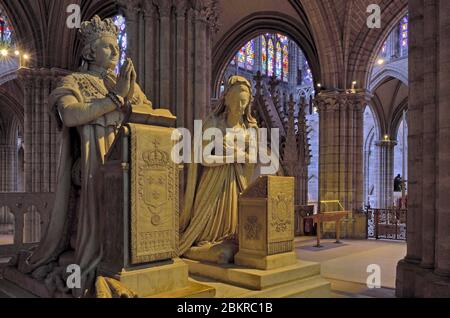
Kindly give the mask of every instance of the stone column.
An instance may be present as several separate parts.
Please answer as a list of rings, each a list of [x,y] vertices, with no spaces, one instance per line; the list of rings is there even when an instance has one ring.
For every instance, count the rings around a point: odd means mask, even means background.
[[[171,73],[170,68],[172,52],[171,51],[171,20],[172,1],[168,0],[155,0],[154,2],[158,9],[159,15],[159,64],[159,98],[160,107],[167,108],[176,113],[171,104],[170,84],[170,77]]]
[[[128,39],[127,48],[127,57],[130,57],[133,61],[138,78],[138,81],[140,81],[143,75],[141,62],[139,53],[141,46],[139,27],[140,21],[140,13],[139,0],[127,0],[125,1],[119,1],[119,5],[122,5],[124,13],[126,19],[127,41]]]
[[[394,149],[397,144],[397,141],[386,140],[382,140],[375,143],[378,148],[379,160],[378,159],[379,164],[378,187],[379,185],[378,200],[378,204],[377,208],[388,208],[393,206],[393,195],[394,189],[393,185],[394,177]]]
[[[17,146],[12,145],[8,145],[0,144],[0,192],[13,192],[17,191]],[[13,216],[9,214],[9,212],[6,207],[0,206],[0,225],[5,224],[13,224],[14,220]]]
[[[206,44],[205,40],[206,32],[206,11],[199,6],[195,8],[194,16],[195,22],[194,30],[195,28],[195,56],[194,87],[195,94],[194,99],[194,104],[196,105],[195,112],[195,118],[200,119],[205,117],[209,101],[206,98],[204,82],[206,75],[206,54],[207,54],[205,46]],[[198,2],[199,5],[202,2]]]
[[[169,108],[178,118],[178,125],[189,129],[193,127],[194,119],[202,119],[207,112],[210,101],[211,51],[212,33],[216,31],[217,10],[215,9],[216,1],[212,0],[134,0],[130,2],[126,0],[118,0],[119,6],[124,13],[127,23],[127,29],[130,53],[133,60],[139,61],[138,83],[144,88],[148,98],[152,101],[155,108]]]
[[[155,21],[156,9],[152,1],[144,1],[142,7],[144,23],[144,37],[145,45],[144,43],[145,51],[144,70],[144,74],[142,74],[142,78],[144,79],[142,84],[144,91],[147,96],[154,96],[155,90],[155,54],[156,56],[154,39],[156,38],[156,31]]]
[[[345,209],[351,211],[360,210],[363,204],[363,110],[370,96],[365,92],[354,92],[331,91],[320,93],[315,101],[319,111],[320,140],[319,201],[339,200]],[[338,209],[338,204],[321,205],[321,212]]]
[[[0,144],[0,192],[13,192],[17,191],[17,166],[18,162],[17,157],[18,153],[17,146],[9,144]]]
[[[437,106],[437,112],[435,113],[424,105],[424,122],[432,115],[437,122],[439,128],[437,132],[437,147],[432,150],[438,151],[436,155],[437,170],[436,183],[437,207],[436,230],[437,236],[435,245],[436,247],[436,260],[435,273],[443,280],[447,281],[446,286],[448,289],[444,295],[450,298],[450,188],[450,94],[448,87],[450,80],[450,39],[448,35],[448,31],[450,27],[450,18],[448,14],[450,7],[450,2],[446,1],[440,1],[434,4],[439,13],[439,20],[438,28],[439,36],[435,36],[438,40],[439,55],[438,56],[439,74],[434,83],[438,90],[439,102]],[[427,184],[431,182],[428,171],[426,171],[425,180]],[[425,132],[427,138],[430,134],[431,127],[428,126]],[[434,7],[424,7],[428,10],[432,10]],[[440,114],[436,119],[436,114]],[[426,31],[432,31],[427,28]]]
[[[24,84],[24,131],[25,167],[25,192],[55,192],[56,173],[59,149],[59,133],[56,127],[56,123],[49,113],[48,104],[48,98],[59,77],[67,73],[63,70],[49,69],[20,69],[18,76]]]
[[[56,123],[49,111],[48,97],[55,86],[58,78],[68,73],[64,70],[50,69],[26,69],[24,68],[18,71],[18,76],[24,85],[24,143],[25,157],[24,172],[25,178],[24,183],[25,192],[55,192],[59,150],[59,131],[57,130]],[[41,233],[39,212],[33,207],[29,207],[25,216],[24,223],[24,242],[36,242],[40,240]]]
[[[176,23],[177,30],[176,31],[177,36],[176,47],[176,72],[177,76],[176,89],[176,112],[178,117],[177,121],[180,123],[184,122],[186,105],[185,91],[186,81],[187,79],[185,75],[186,73],[186,61],[185,57],[186,53],[186,21],[187,5],[186,1],[182,0],[178,0],[175,5]]]
[[[450,9],[450,2],[429,0],[409,0],[410,28],[409,41],[410,85],[408,119],[409,138],[408,143],[408,180],[408,213],[407,236],[407,257],[398,263],[396,291],[397,297],[450,297],[450,215],[449,211],[450,201],[450,143],[450,95],[448,88],[450,69],[450,40],[447,35],[450,24],[450,17],[446,14]]]

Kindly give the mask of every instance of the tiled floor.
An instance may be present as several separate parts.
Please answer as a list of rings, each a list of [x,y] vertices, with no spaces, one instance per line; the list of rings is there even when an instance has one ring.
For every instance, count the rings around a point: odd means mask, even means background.
[[[329,280],[332,284],[332,288],[335,293],[344,297],[394,297],[396,270],[397,262],[406,256],[406,243],[402,242],[387,241],[357,240],[343,240],[343,244],[335,244],[333,240],[322,240],[322,244],[325,248],[317,248],[313,247],[316,241],[313,237],[296,238],[296,251],[299,259],[321,263],[321,272],[323,277]],[[368,266],[373,264],[379,266],[381,277],[381,289],[369,289],[367,286],[368,275],[372,274],[367,272]]]

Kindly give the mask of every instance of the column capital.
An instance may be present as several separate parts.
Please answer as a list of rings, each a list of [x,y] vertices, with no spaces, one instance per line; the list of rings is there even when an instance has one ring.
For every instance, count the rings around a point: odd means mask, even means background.
[[[216,0],[192,0],[193,7],[192,8],[194,11],[194,16],[196,20],[205,23],[207,23],[209,27],[213,32],[217,32],[219,28],[218,19],[219,14],[218,1]]]
[[[156,12],[156,8],[152,0],[143,0],[142,3],[142,12],[143,12],[145,17],[153,17],[154,13]]]
[[[172,0],[153,0],[153,2],[158,9],[159,14],[161,18],[165,18],[170,17],[172,6]]]
[[[386,139],[387,140],[382,140],[375,142],[375,145],[382,148],[395,148],[393,147],[397,146],[398,142],[394,140],[390,140]]]
[[[71,73],[68,70],[56,68],[50,68],[52,69],[44,68],[22,68],[18,70],[18,78],[26,83],[33,80],[38,79],[45,79],[56,80]]]
[[[141,0],[118,0],[117,3],[119,7],[126,11],[127,14],[126,15],[127,19],[131,19],[129,15],[133,14],[137,14],[140,10],[140,8]]]
[[[322,91],[315,97],[314,102],[318,108],[319,112],[324,111],[337,111],[342,110],[363,111],[365,106],[366,106],[372,97],[372,96],[368,91],[364,90],[331,90],[327,91]]]
[[[174,5],[175,9],[175,13],[178,19],[179,18],[184,18],[188,9],[188,4],[189,6],[188,0],[175,0]]]

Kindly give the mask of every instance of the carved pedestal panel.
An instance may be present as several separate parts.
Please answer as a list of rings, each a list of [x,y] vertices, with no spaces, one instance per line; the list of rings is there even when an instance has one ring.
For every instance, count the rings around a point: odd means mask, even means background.
[[[239,252],[235,257],[235,264],[246,266],[262,269],[270,269],[294,264],[297,260],[293,251],[294,245],[294,178],[288,177],[265,176],[260,178],[247,188],[247,190],[240,196],[239,203]]]
[[[171,138],[175,117],[162,114],[140,113],[135,110],[130,118],[134,122],[123,127],[106,158],[102,171],[103,175],[103,191],[100,217],[102,226],[103,256],[99,269],[99,275],[115,278],[142,297],[183,289],[188,285],[188,266],[177,258],[179,237],[178,233],[179,205],[178,165],[171,160],[171,153],[173,145]]]
[[[147,263],[168,260],[177,257],[178,243],[178,167],[170,158],[171,150],[173,144],[171,140],[172,128],[135,124],[129,124],[124,130],[113,146],[106,160],[104,168],[104,184],[102,220],[103,228],[104,255],[102,269],[111,273]]]

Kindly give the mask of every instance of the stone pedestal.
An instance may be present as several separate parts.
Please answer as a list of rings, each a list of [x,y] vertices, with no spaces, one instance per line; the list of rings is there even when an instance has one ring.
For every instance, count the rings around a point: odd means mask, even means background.
[[[148,265],[131,269],[122,269],[120,272],[108,273],[103,269],[100,270],[108,276],[117,280],[135,292],[141,297],[146,297],[162,293],[184,288],[188,285],[188,265],[178,258],[170,261],[158,262]]]
[[[293,253],[294,229],[294,178],[290,177],[280,177],[266,176],[260,178],[246,189],[239,199],[239,251],[235,258],[235,264],[264,270],[277,268],[290,265],[295,264],[296,260],[295,253]]]
[[[294,178],[288,177],[265,176],[259,178],[242,193],[239,200],[239,251],[234,258],[234,264],[221,265],[208,262],[186,259],[190,274],[248,290],[241,297],[327,297],[330,293],[330,284],[320,276],[320,264],[298,261],[294,249]]]
[[[149,297],[164,293],[169,293],[189,287],[188,274],[188,267],[178,256],[179,236],[178,232],[179,208],[179,167],[171,159],[171,153],[174,143],[171,139],[175,118],[166,110],[145,111],[136,107],[129,119],[133,122],[123,128],[107,155],[103,169],[103,186],[101,219],[104,255],[98,271],[99,275],[114,278],[133,291],[140,297]]]

